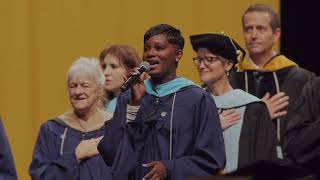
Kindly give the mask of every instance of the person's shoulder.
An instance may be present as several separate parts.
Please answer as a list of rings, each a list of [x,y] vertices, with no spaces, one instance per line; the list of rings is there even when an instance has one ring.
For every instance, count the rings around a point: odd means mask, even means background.
[[[50,133],[59,131],[60,129],[64,129],[66,126],[61,119],[60,119],[56,117],[57,118],[54,118],[50,119],[45,122],[41,124],[40,129],[40,133]]]
[[[0,116],[0,130],[4,129],[3,126],[2,120]]]
[[[308,76],[314,76],[315,77],[316,76],[315,73],[304,68],[300,67],[295,67],[291,69],[293,70],[292,71],[297,74]]]
[[[203,89],[200,87],[196,85],[190,85],[192,86],[185,87],[180,90],[180,93],[187,94],[191,96],[201,97],[208,94],[208,92],[207,92]]]
[[[189,86],[179,91],[179,93],[180,95],[176,97],[180,97],[183,101],[188,102],[191,104],[202,104],[202,103],[210,101],[210,102],[214,102],[214,100],[211,94],[200,87],[198,86]]]
[[[296,82],[299,82],[304,84],[305,83],[315,78],[316,77],[315,73],[312,72],[306,69],[299,67],[295,67],[291,68],[288,74],[288,77]]]
[[[292,81],[288,81],[290,82],[293,81],[299,83],[299,84],[307,82],[310,80],[311,80],[316,77],[315,73],[312,72],[308,70],[298,66],[293,66],[289,67],[282,69],[276,71],[278,77],[279,75],[280,79],[281,77]]]
[[[316,76],[315,73],[304,68],[303,68],[296,64],[295,66],[290,66],[286,68],[279,70],[282,71],[289,71],[290,75],[303,76],[314,77]],[[280,59],[290,61],[288,62],[293,62],[294,64],[294,60],[289,59],[289,58],[284,55],[279,55]]]

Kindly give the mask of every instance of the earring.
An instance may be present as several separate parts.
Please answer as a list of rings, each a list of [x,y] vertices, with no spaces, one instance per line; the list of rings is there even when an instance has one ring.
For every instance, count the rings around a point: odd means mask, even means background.
[[[104,106],[104,104],[103,97],[101,96],[99,96],[98,101],[99,106]]]
[[[229,71],[226,71],[226,74],[229,78],[230,72]]]

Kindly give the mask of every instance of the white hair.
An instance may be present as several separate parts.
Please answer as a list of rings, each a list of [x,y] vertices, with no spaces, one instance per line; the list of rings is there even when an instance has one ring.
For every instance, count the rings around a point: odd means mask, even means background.
[[[105,82],[105,78],[104,73],[103,73],[99,63],[99,60],[96,58],[81,57],[75,61],[71,66],[69,69],[67,74],[68,82],[74,77],[78,75],[84,75],[88,76],[92,78],[96,81],[98,85],[102,85],[103,86]]]

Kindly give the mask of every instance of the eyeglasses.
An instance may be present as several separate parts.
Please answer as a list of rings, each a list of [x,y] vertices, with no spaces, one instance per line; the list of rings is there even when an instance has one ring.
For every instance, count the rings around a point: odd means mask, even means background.
[[[194,64],[197,66],[201,64],[201,62],[204,62],[205,65],[208,66],[214,62],[219,61],[220,61],[223,59],[219,56],[213,56],[209,57],[210,56],[206,57],[202,57],[204,58],[200,57],[194,57],[193,60]]]

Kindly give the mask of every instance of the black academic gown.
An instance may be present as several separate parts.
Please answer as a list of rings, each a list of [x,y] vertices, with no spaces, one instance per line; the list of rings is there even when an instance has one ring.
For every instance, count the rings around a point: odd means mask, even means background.
[[[0,120],[0,180],[17,180],[17,176],[15,167],[12,154],[11,155],[11,151],[8,140],[5,133],[3,125],[1,119]]]
[[[276,148],[277,142],[275,129],[270,117],[265,103],[256,97],[245,92],[239,89],[235,89],[218,96],[213,96],[218,108],[222,110],[235,109],[236,111],[241,113],[241,117],[238,122],[229,127],[224,130],[224,137],[226,149],[227,160],[227,164],[224,170],[225,173],[229,173],[245,166],[247,166],[258,161],[272,161],[276,160]]]
[[[82,160],[78,164],[75,154],[75,150],[78,144],[83,140],[100,137],[104,134],[104,126],[100,129],[85,133],[79,131],[70,127],[61,120],[57,118],[57,119],[48,121],[41,126],[35,147],[31,164],[29,170],[30,177],[34,180],[105,180],[111,180],[110,168],[106,166],[101,156],[98,155]]]
[[[142,166],[142,164],[158,160],[163,162],[168,172],[167,179],[178,180],[183,180],[191,176],[207,176],[215,173],[219,170],[224,168],[225,162],[225,155],[222,132],[216,107],[212,98],[209,94],[196,86],[184,88],[178,91],[174,101],[174,93],[162,97],[158,97],[148,94],[143,97],[138,114],[137,113],[136,122],[126,123],[126,108],[131,98],[130,92],[122,93],[118,99],[116,110],[111,123],[107,123],[106,133],[98,148],[100,152],[107,164],[112,165],[112,171],[114,179],[129,179],[140,180],[150,169]],[[173,116],[172,122],[172,138],[170,138],[170,128],[171,116]],[[171,159],[170,158],[170,139],[172,140]]]
[[[320,173],[320,114],[320,96],[319,92],[320,86],[320,79],[318,76],[314,81],[310,82],[306,85],[302,94],[301,98],[299,98],[299,105],[296,110],[295,116],[292,120],[288,126],[286,137],[285,151],[290,160],[294,163],[300,166],[316,171]]]
[[[276,145],[277,145],[275,128],[274,128],[269,115],[266,105],[262,102],[256,102],[246,105],[246,109],[244,115],[244,119],[241,131],[239,145],[239,153],[238,168],[241,168],[250,164],[263,160],[268,161],[272,161],[276,160]]]
[[[288,123],[292,117],[296,108],[298,107],[297,100],[301,95],[301,91],[305,84],[307,82],[315,77],[314,73],[311,72],[299,67],[295,66],[285,68],[281,69],[275,71],[278,82],[279,87],[281,92],[285,92],[286,95],[290,98],[288,107],[286,109],[288,113],[285,117],[280,118],[280,143],[283,147],[283,142],[286,129],[287,129]],[[250,70],[245,70],[241,72],[235,72],[235,71],[230,74],[230,80],[232,87],[240,89],[246,91],[245,82],[245,73],[247,74],[248,80],[248,90],[247,92],[256,96],[261,99],[267,91],[273,95],[277,93],[276,86],[277,82],[274,77],[273,72],[265,72]],[[280,61],[282,60],[277,58],[282,58],[285,56],[276,56],[271,61]]]

